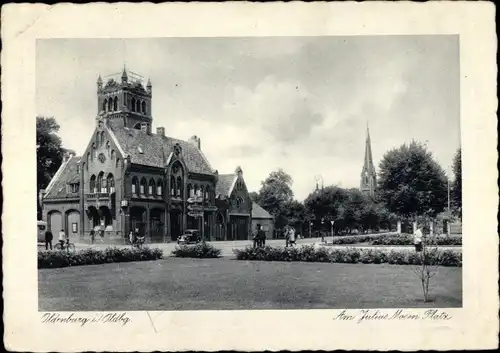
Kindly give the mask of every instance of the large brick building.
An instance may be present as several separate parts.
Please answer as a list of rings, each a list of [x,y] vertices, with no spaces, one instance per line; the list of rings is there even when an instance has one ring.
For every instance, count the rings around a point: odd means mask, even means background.
[[[141,79],[124,69],[120,77],[110,78],[104,85],[100,75],[97,84],[97,116],[94,131],[82,156],[66,155],[60,168],[46,189],[41,191],[40,197],[43,208],[43,218],[55,234],[61,229],[65,230],[74,241],[86,239],[91,229],[105,229],[105,240],[123,241],[130,230],[137,228],[152,242],[174,241],[187,229],[201,229],[203,223],[205,237],[209,240],[226,240],[247,239],[251,238],[251,223],[252,206],[241,168],[237,168],[234,174],[219,175],[202,152],[200,139],[196,135],[185,141],[166,136],[164,127],[156,127],[156,133],[152,132],[153,118],[151,114],[152,86],[150,80],[145,87]],[[195,196],[202,200],[203,218],[190,216],[188,199]]]

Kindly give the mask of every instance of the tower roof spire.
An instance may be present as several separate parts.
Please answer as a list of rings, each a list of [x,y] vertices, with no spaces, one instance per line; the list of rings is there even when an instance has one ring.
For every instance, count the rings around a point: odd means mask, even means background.
[[[365,154],[363,170],[366,171],[370,172],[370,173],[375,170],[374,166],[373,165],[373,160],[371,146],[371,142],[369,129],[368,120],[367,122],[366,138],[365,147]]]
[[[122,82],[127,82],[128,78],[126,67],[126,66],[125,62],[124,65],[122,73]]]

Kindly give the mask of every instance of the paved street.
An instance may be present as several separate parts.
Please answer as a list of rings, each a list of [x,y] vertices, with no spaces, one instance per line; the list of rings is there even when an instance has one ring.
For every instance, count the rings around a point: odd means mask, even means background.
[[[233,249],[242,249],[248,246],[252,246],[253,242],[249,240],[243,241],[220,241],[208,242],[212,245],[222,250],[222,256],[227,257],[233,256]],[[377,246],[366,244],[351,244],[347,245],[331,245],[327,248],[344,248],[348,247],[365,248],[399,249],[413,249],[413,246],[383,246],[377,245]],[[130,245],[114,245],[97,242],[93,245],[81,243],[75,244],[77,250],[93,247],[99,249],[103,249],[110,246],[123,248],[124,247],[130,247]],[[158,244],[150,244],[147,246],[156,247],[162,249],[167,257],[177,245],[176,243],[160,243]],[[321,245],[321,238],[307,238],[305,239],[301,239],[297,241],[297,246],[311,245],[316,244]],[[285,247],[285,239],[272,239],[266,241],[266,245],[277,247]],[[462,246],[440,246],[440,249],[452,249],[458,251],[462,251]],[[326,239],[331,241],[331,237]]]

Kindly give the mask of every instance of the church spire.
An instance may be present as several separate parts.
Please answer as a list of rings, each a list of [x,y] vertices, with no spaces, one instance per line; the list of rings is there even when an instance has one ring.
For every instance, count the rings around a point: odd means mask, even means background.
[[[372,196],[374,195],[376,184],[376,175],[375,168],[373,162],[370,133],[368,123],[367,121],[366,135],[364,163],[361,175],[361,179],[360,188],[362,192],[365,192]]]
[[[126,65],[124,64],[123,70],[121,78],[122,78],[122,83],[126,83],[128,81],[128,77],[126,69]]]

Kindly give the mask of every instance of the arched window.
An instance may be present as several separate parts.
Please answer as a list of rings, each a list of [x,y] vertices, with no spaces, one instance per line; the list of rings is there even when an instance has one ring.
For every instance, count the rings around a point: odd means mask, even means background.
[[[171,196],[175,196],[176,189],[176,185],[175,178],[174,176],[171,176],[170,181]]]
[[[97,187],[100,193],[106,193],[107,191],[107,186],[106,181],[104,178],[104,172],[101,171],[98,175],[97,180]]]
[[[146,102],[144,101],[142,101],[142,111],[145,115],[146,113]]]
[[[162,196],[163,190],[163,183],[161,179],[158,179],[157,184],[157,189],[156,193],[158,196]]]
[[[137,194],[138,188],[138,178],[134,176],[132,179],[132,194]]]
[[[196,184],[195,183],[194,190],[194,194],[195,196],[199,196],[199,186]]]
[[[105,138],[105,134],[103,130],[101,133],[100,144],[101,146],[104,145]]]
[[[205,201],[208,203],[212,202],[211,201],[210,188],[208,185],[205,190]]]
[[[111,194],[111,193],[115,192],[115,189],[114,178],[113,174],[109,173],[107,177],[107,192]]]
[[[136,112],[141,112],[140,107],[140,100],[137,100],[136,103]]]
[[[116,154],[115,150],[111,150],[111,155],[110,156],[111,160],[114,160],[116,156]]]
[[[194,196],[193,192],[193,188],[191,184],[188,184],[187,187],[187,192],[188,198],[192,197]]]
[[[103,101],[102,110],[105,111],[107,110],[107,101],[106,99]]]
[[[205,194],[204,196],[204,187],[203,184],[200,188],[200,197],[204,198]],[[203,200],[204,202],[204,199]]]
[[[183,195],[183,186],[182,179],[179,175],[177,178],[176,184],[177,188],[177,195],[178,197],[182,197]]]
[[[96,191],[96,176],[94,175],[92,175],[90,179],[90,183],[89,185],[90,189],[90,193],[95,193]]]
[[[116,97],[114,98],[113,107],[114,111],[117,111],[118,109],[118,98]]]
[[[135,124],[133,128],[136,129],[141,130],[141,125],[142,124],[138,123],[136,124]]]
[[[155,195],[155,183],[153,179],[151,179],[149,183],[148,194],[149,195]]]
[[[108,101],[108,111],[112,111],[113,107],[113,100],[111,97]]]
[[[131,103],[131,108],[132,112],[135,112],[136,101],[135,98],[132,98]]]
[[[145,178],[144,177],[141,179],[140,186],[140,194],[143,195],[146,193],[146,189],[147,183]]]

